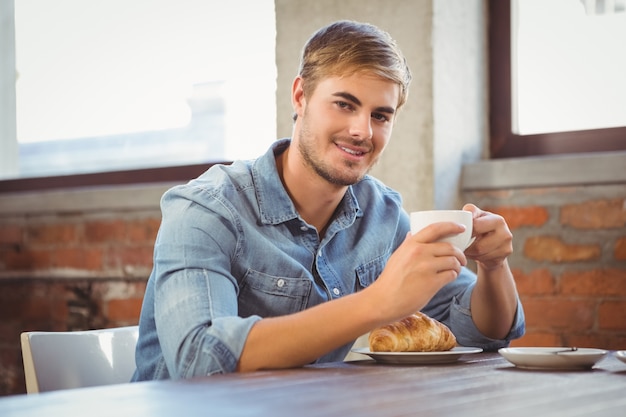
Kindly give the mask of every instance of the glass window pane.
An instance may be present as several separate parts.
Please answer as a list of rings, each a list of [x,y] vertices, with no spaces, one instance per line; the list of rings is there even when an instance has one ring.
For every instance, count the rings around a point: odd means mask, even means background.
[[[272,0],[21,0],[15,2],[17,88],[17,134],[20,147],[20,176],[47,175],[199,163],[208,161],[252,157],[265,150],[275,138],[275,92],[276,86],[274,5]]]
[[[623,43],[626,38],[626,13],[624,0],[517,0],[512,3],[512,34],[513,132],[522,135],[626,126],[626,48]]]

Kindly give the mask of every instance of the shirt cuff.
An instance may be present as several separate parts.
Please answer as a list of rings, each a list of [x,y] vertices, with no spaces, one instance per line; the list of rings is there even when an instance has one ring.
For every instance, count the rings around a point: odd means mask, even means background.
[[[525,333],[525,319],[522,305],[518,298],[516,312],[514,321],[510,331],[504,339],[494,339],[487,337],[480,332],[476,326],[472,318],[470,306],[470,302],[472,291],[467,291],[459,298],[455,297],[450,312],[450,317],[451,329],[457,339],[457,343],[462,346],[473,347],[479,347],[487,351],[493,351],[503,347],[507,347],[511,341],[520,337]]]
[[[252,326],[262,318],[258,316],[251,316],[243,319],[239,317],[223,317],[215,319],[207,330],[209,337],[214,341],[207,350],[207,356],[211,358],[207,366],[208,374],[221,373],[230,373],[235,371],[245,343]]]

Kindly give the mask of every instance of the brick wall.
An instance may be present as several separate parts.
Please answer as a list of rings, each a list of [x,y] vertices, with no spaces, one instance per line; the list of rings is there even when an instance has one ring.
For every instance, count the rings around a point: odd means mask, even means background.
[[[33,330],[60,331],[122,326],[137,324],[146,281],[152,266],[152,249],[160,221],[158,208],[150,210],[126,210],[122,211],[27,214],[0,217],[0,370],[0,395],[25,393],[25,386],[19,338],[21,331]]]
[[[613,349],[626,349],[626,186],[612,185],[517,189],[492,191],[475,191],[465,193],[466,199],[505,217],[514,235],[514,253],[510,261],[527,317],[527,332],[524,337],[514,342],[514,346],[571,346]]]

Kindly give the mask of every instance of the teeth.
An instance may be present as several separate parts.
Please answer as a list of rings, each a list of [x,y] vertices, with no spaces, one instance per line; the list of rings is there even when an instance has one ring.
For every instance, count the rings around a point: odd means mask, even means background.
[[[341,149],[348,153],[352,154],[353,155],[362,155],[363,153],[358,151],[354,151],[350,149],[342,147]]]

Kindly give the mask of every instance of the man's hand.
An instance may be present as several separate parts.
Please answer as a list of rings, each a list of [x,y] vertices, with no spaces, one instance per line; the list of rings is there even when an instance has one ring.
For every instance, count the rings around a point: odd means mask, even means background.
[[[376,292],[377,304],[388,321],[398,320],[423,308],[442,287],[456,279],[461,272],[461,268],[467,264],[467,259],[461,250],[446,242],[437,242],[443,237],[460,233],[465,229],[463,225],[451,222],[433,223],[414,235],[408,233],[406,239],[391,256],[383,272],[379,277],[367,290]]]
[[[512,243],[513,237],[504,218],[496,214],[484,211],[472,204],[467,204],[462,208],[473,213],[473,235],[476,239],[470,247],[465,250],[465,255],[469,258],[474,260],[483,268],[487,271],[501,267],[507,258],[513,251]]]

